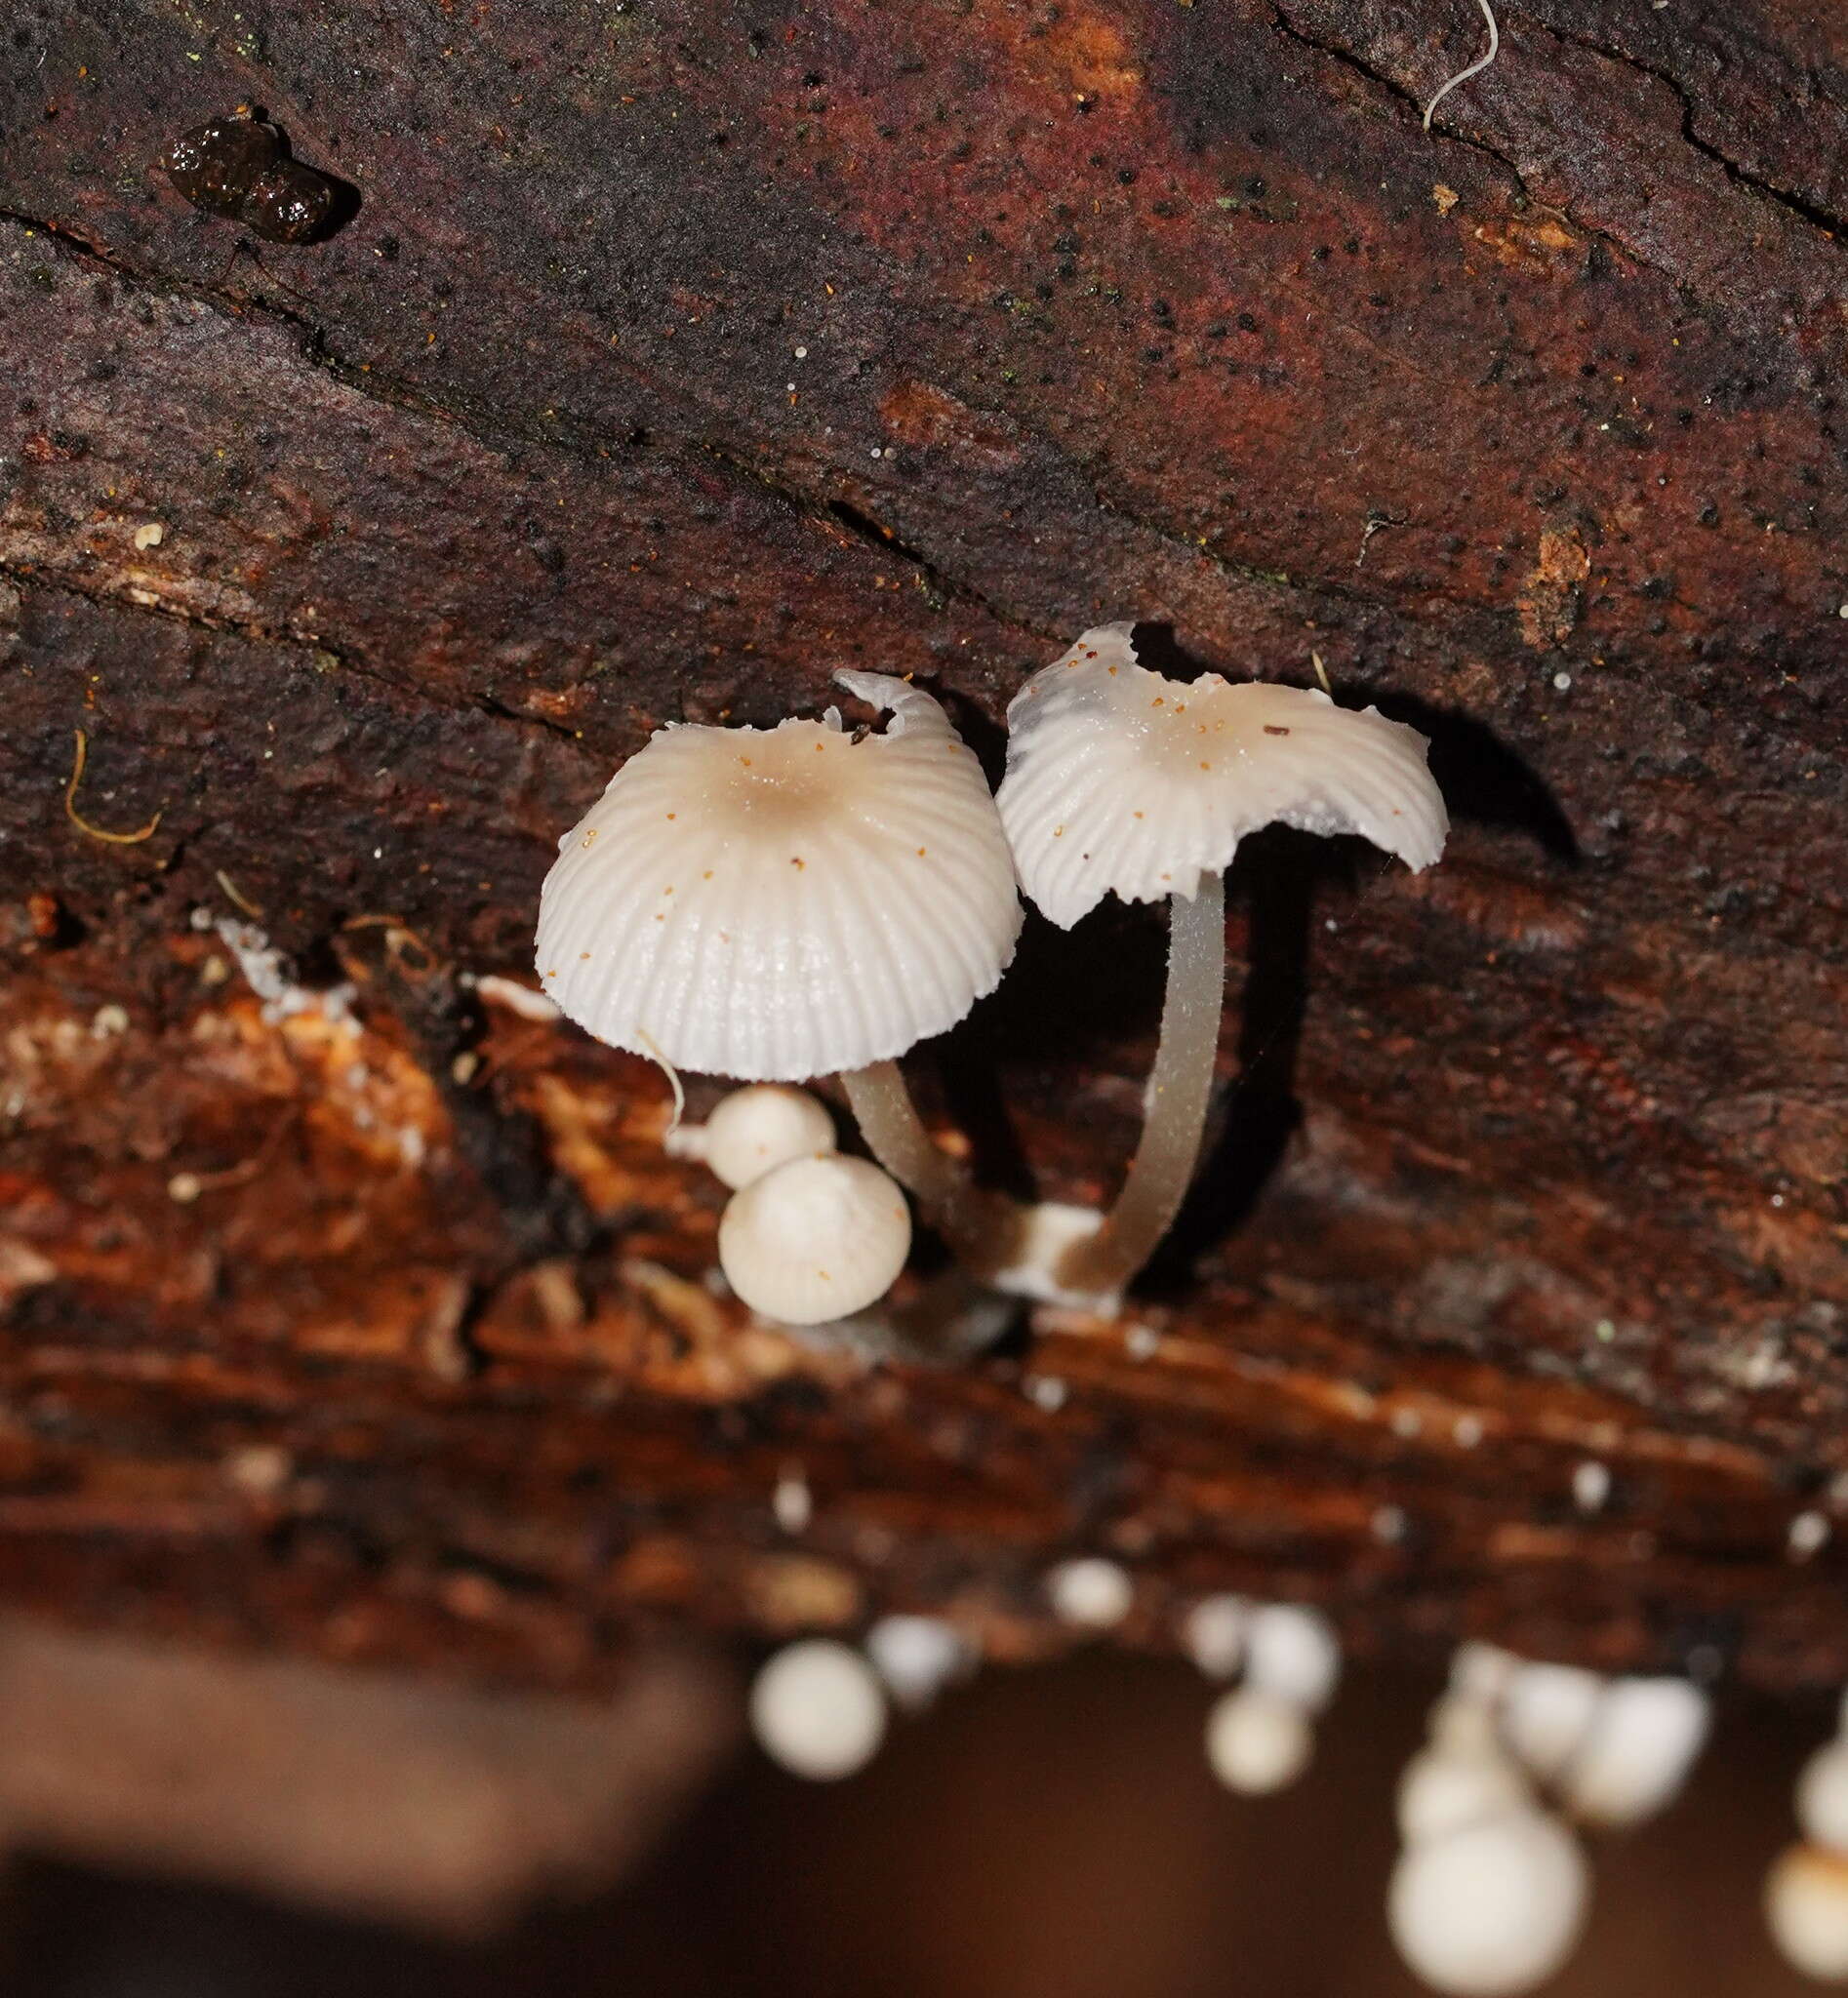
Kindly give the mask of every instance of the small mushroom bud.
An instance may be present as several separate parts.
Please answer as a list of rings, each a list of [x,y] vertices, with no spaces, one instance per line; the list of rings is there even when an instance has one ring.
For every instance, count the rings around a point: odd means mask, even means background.
[[[1799,1973],[1823,1982],[1848,1981],[1848,1858],[1804,1843],[1788,1848],[1774,1864],[1766,1882],[1765,1904],[1768,1926],[1779,1951]]]
[[[1565,1962],[1582,1929],[1587,1898],[1587,1867],[1577,1843],[1556,1820],[1536,1809],[1523,1807],[1409,1846],[1395,1867],[1388,1889],[1388,1920],[1394,1941],[1408,1965],[1425,1981],[1459,1998],[1508,1998],[1542,1983]]]
[[[1405,1768],[1397,1792],[1397,1816],[1401,1835],[1408,1844],[1445,1835],[1485,1818],[1501,1815],[1531,1801],[1527,1784],[1513,1764],[1500,1753],[1440,1745],[1422,1750]]]
[[[903,1268],[910,1246],[911,1222],[903,1192],[892,1179],[867,1161],[826,1153],[784,1162],[735,1193],[721,1219],[717,1244],[721,1267],[737,1295],[753,1310],[789,1325],[815,1325],[851,1315],[884,1296]]]
[[[1570,1763],[1561,1783],[1562,1796],[1573,1817],[1585,1822],[1608,1826],[1631,1826],[1663,1810],[1678,1794],[1707,1736],[1711,1704],[1707,1695],[1689,1681],[1671,1676],[1617,1679],[1602,1698],[1585,1741]],[[1842,1759],[1835,1781],[1835,1837],[1848,1839],[1848,1758]],[[1806,1820],[1804,1827],[1821,1840],[1821,1833]]]
[[[875,1754],[886,1730],[886,1704],[875,1673],[858,1654],[833,1640],[808,1639],[787,1646],[765,1662],[752,1685],[749,1703],[751,1727],[763,1751],[789,1773],[811,1780],[833,1780],[855,1774]]]
[[[1246,1672],[1249,1683],[1311,1714],[1322,1710],[1333,1696],[1340,1670],[1340,1646],[1330,1622],[1319,1611],[1301,1605],[1271,1604],[1255,1611],[1246,1635]]]
[[[1221,1697],[1210,1713],[1206,1733],[1207,1758],[1215,1776],[1228,1788],[1245,1795],[1268,1794],[1288,1786],[1306,1770],[1313,1751],[1313,1730],[1301,1705],[1249,1684]]]
[[[1838,1737],[1816,1751],[1799,1774],[1795,1793],[1795,1810],[1800,1828],[1811,1842],[1833,1853],[1848,1856],[1848,1739]]]
[[[1587,1737],[1606,1684],[1600,1676],[1587,1669],[1547,1662],[1522,1662],[1509,1677],[1505,1696],[1503,1726],[1507,1743],[1534,1774],[1545,1781],[1558,1777]]]
[[[806,1092],[783,1085],[756,1085],[733,1092],[720,1101],[705,1122],[700,1152],[710,1169],[729,1188],[741,1189],[773,1169],[793,1159],[831,1152],[835,1149],[835,1128],[825,1106]]]

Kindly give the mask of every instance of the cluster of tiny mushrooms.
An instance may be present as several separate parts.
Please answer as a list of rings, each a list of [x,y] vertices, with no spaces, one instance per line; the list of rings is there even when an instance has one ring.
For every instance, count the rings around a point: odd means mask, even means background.
[[[1448,824],[1421,734],[1371,709],[1344,709],[1322,691],[1207,676],[1183,684],[1143,667],[1126,622],[1096,627],[1024,684],[1010,704],[1007,772],[997,794],[933,697],[893,676],[841,670],[837,684],[892,720],[884,731],[847,729],[838,710],[763,729],[676,724],[659,730],[564,838],[542,891],[536,950],[542,987],[568,1017],[604,1042],[680,1069],[777,1086],[836,1074],[877,1167],[837,1153],[822,1106],[761,1088],[746,1092],[705,1139],[707,1157],[737,1190],[720,1226],[720,1264],[740,1297],[761,1314],[798,1325],[844,1319],[881,1299],[904,1266],[911,1225],[899,1181],[951,1249],[964,1278],[996,1292],[1111,1309],[1174,1219],[1196,1164],[1213,1084],[1225,981],[1224,874],[1242,836],[1275,820],[1322,834],[1357,833],[1420,870],[1439,859]],[[1170,904],[1169,974],[1144,1132],[1119,1196],[1105,1215],[1054,1204],[1024,1207],[987,1189],[924,1129],[897,1062],[905,1050],[958,1022],[1002,979],[1023,924],[1021,889],[1055,925],[1067,930],[1107,897]]]
[[[1593,1884],[1583,1835],[1629,1830],[1659,1816],[1682,1791],[1709,1733],[1710,1697],[1684,1677],[1608,1677],[1578,1667],[1528,1660],[1476,1641],[1456,1652],[1447,1686],[1430,1712],[1427,1736],[1400,1774],[1394,1803],[1400,1848],[1386,1889],[1386,1924],[1403,1960],[1427,1985],[1460,1998],[1514,1998],[1550,1978],[1568,1960],[1585,1927]],[[1314,1608],[1218,1594],[1197,1599],[1177,1621],[1176,1637],[1201,1673],[1222,1686],[1206,1715],[1202,1738],[1209,1769],[1230,1790],[1249,1797],[1272,1794],[1297,1780],[1312,1760],[1314,1723],[1333,1698],[1341,1672],[1340,1647],[1330,1622]],[[978,1667],[972,1640],[939,1618],[894,1615],[871,1625],[862,1651],[832,1638],[804,1638],[772,1655],[757,1675],[750,1698],[751,1724],[764,1752],[797,1778],[829,1781],[858,1773],[878,1751],[893,1708],[915,1713]],[[1792,1963],[1820,1978],[1848,1973],[1848,1742],[1838,1739],[1814,1756],[1798,1784],[1798,1811],[1811,1840],[1774,1866],[1766,1899],[1772,1934]],[[1057,1564],[1043,1579],[1051,1606],[1063,1621],[1097,1632],[1130,1613],[1132,1581],[1115,1564],[1091,1556]]]

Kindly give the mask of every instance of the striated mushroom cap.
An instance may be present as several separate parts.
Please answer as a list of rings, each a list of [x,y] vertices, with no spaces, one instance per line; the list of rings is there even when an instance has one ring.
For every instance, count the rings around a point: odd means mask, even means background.
[[[838,682],[894,719],[884,734],[848,735],[833,710],[825,721],[787,720],[769,730],[667,726],[618,772],[593,809],[564,838],[542,894],[536,961],[542,987],[571,1019],[607,1043],[692,1070],[752,1080],[796,1081],[887,1059],[952,1025],[1000,980],[1023,921],[1011,859],[982,770],[934,699],[891,676],[842,671]]]
[[[1008,772],[996,800],[1025,892],[1052,922],[1068,929],[1110,892],[1129,901],[1193,896],[1202,874],[1225,869],[1241,837],[1274,820],[1319,834],[1357,833],[1420,870],[1438,859],[1448,828],[1447,813],[1426,762],[1426,739],[1376,711],[1343,709],[1318,691],[1203,676],[1189,685],[1173,681],[1138,665],[1127,621],[1089,630],[1063,658],[1033,676],[1010,703]]]

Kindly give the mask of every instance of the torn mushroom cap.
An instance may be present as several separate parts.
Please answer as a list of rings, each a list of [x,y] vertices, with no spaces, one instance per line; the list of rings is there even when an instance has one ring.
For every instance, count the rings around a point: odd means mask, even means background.
[[[542,985],[569,1017],[605,1042],[693,1070],[753,1080],[797,1080],[886,1059],[955,1023],[996,983],[1011,957],[1022,917],[1010,856],[983,773],[934,699],[887,675],[840,672],[838,682],[894,719],[884,734],[847,735],[833,710],[824,722],[786,720],[771,730],[677,725],[661,730],[612,779],[598,803],[565,837],[542,894],[537,963]]]
[[[1008,771],[996,801],[1027,895],[1054,923],[1068,929],[1110,892],[1129,901],[1193,895],[1201,874],[1225,869],[1241,837],[1274,820],[1320,834],[1358,833],[1419,870],[1438,859],[1449,825],[1443,803],[1426,764],[1426,739],[1375,711],[1343,709],[1318,691],[1203,676],[1190,684],[1172,681],[1138,664],[1126,621],[1090,630],[1063,658],[1028,680],[1009,707]]]

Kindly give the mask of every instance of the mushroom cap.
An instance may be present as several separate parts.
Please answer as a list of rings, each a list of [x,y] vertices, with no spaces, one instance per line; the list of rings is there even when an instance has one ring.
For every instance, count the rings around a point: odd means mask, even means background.
[[[721,1266],[734,1291],[751,1309],[787,1325],[819,1325],[859,1311],[882,1297],[902,1271],[911,1242],[911,1219],[902,1190],[888,1175],[867,1161],[829,1152],[785,1162],[735,1192],[721,1219],[717,1243]]]
[[[1509,1679],[1501,1717],[1506,1742],[1528,1768],[1545,1781],[1557,1777],[1587,1738],[1607,1682],[1587,1669],[1549,1662],[1523,1661]]]
[[[692,1070],[752,1080],[797,1081],[888,1059],[955,1023],[999,981],[1023,921],[1009,850],[980,766],[934,699],[891,676],[842,671],[838,682],[894,719],[883,734],[848,735],[833,710],[824,721],[787,720],[769,730],[672,725],[662,730],[614,776],[600,800],[564,838],[542,894],[537,961],[542,987],[569,1017],[604,1042]]]
[[[1848,1858],[1810,1845],[1800,1844],[1788,1848],[1774,1863],[1766,1881],[1765,1903],[1768,1926],[1779,1950],[1797,1971],[1816,1980],[1833,1982],[1848,1979]]]
[[[754,1084],[728,1094],[706,1117],[701,1153],[713,1174],[729,1187],[737,1191],[788,1160],[833,1150],[837,1141],[833,1122],[825,1106],[805,1092],[785,1085]]]
[[[1059,1562],[1048,1573],[1044,1580],[1055,1616],[1069,1626],[1097,1630],[1111,1628],[1122,1621],[1134,1606],[1134,1583],[1122,1566],[1105,1557],[1081,1556]]]
[[[1320,1611],[1304,1605],[1268,1604],[1254,1611],[1246,1634],[1246,1681],[1309,1713],[1319,1712],[1332,1698],[1340,1673],[1341,1651],[1334,1628]]]
[[[749,1701],[752,1730],[764,1751],[791,1774],[813,1780],[832,1780],[852,1775],[872,1758],[886,1730],[886,1704],[876,1674],[857,1653],[832,1639],[806,1639],[783,1648],[763,1664],[752,1685]]]
[[[1305,1771],[1313,1753],[1313,1728],[1301,1706],[1259,1687],[1247,1684],[1221,1697],[1210,1711],[1206,1731],[1206,1753],[1212,1772],[1227,1787],[1243,1795],[1266,1795],[1288,1786]]]
[[[1666,1807],[1678,1794],[1705,1741],[1710,1725],[1709,1696],[1684,1678],[1667,1677],[1622,1677],[1611,1685],[1597,1705],[1588,1733],[1561,1778],[1561,1793],[1572,1814],[1581,1820],[1608,1826],[1637,1824]],[[1848,1787],[1837,1787],[1835,1827],[1840,1837],[1848,1837]],[[1848,1786],[1848,1767],[1843,1768],[1838,1783]]]
[[[1531,1793],[1517,1767],[1506,1756],[1492,1750],[1435,1744],[1420,1751],[1407,1765],[1398,1784],[1396,1807],[1400,1834],[1408,1844],[1445,1834],[1531,1802]]]
[[[1426,739],[1376,711],[1339,708],[1323,692],[1255,682],[1231,684],[1212,673],[1186,685],[1138,665],[1127,621],[1088,630],[1061,659],[1032,676],[1010,704],[1008,769],[996,800],[1025,893],[1055,924],[1068,929],[1110,892],[1129,901],[1193,896],[1202,873],[1224,871],[1243,836],[1276,820],[1319,834],[1358,833],[1419,870],[1438,859],[1448,828],[1446,810],[1426,763]]]
[[[1577,1844],[1556,1819],[1524,1806],[1415,1843],[1402,1854],[1389,1883],[1387,1912],[1394,1942],[1415,1974],[1438,1990],[1467,1998],[1500,1998],[1539,1985],[1565,1962],[1582,1929],[1587,1898],[1587,1869]]]
[[[1210,1679],[1230,1679],[1244,1662],[1247,1639],[1255,1607],[1248,1599],[1228,1593],[1218,1593],[1201,1599],[1188,1610],[1182,1630],[1182,1645],[1197,1668]]]
[[[1798,1777],[1795,1792],[1796,1818],[1810,1843],[1848,1858],[1848,1739],[1838,1737],[1820,1747],[1807,1761]]]

